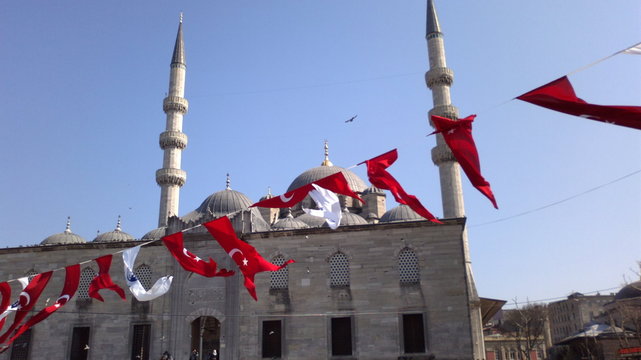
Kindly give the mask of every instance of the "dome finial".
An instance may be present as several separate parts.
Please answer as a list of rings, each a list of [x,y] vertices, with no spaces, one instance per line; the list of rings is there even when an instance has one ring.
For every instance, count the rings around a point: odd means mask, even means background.
[[[117,226],[116,225],[115,231],[122,231],[121,226],[121,217],[122,216],[118,215]]]
[[[71,233],[70,224],[70,216],[68,216],[67,219],[66,228],[64,232],[67,233]]]
[[[321,164],[321,166],[333,166],[333,164],[329,159],[329,149],[328,142],[325,138],[324,142],[324,146],[325,156],[324,160]]]
[[[226,175],[226,190],[231,190],[230,184],[231,182],[230,178],[230,174],[228,172]]]
[[[181,10],[180,15],[179,21],[182,25],[183,21],[183,13]]]
[[[272,196],[273,196],[271,192],[271,188],[272,187],[268,186],[268,194],[267,194],[270,199]]]

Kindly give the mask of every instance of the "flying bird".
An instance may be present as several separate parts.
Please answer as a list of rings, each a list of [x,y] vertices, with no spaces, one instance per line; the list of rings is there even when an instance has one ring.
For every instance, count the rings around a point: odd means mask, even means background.
[[[344,122],[346,123],[351,122],[355,121],[353,120],[359,115],[356,115],[354,116],[349,119]]]

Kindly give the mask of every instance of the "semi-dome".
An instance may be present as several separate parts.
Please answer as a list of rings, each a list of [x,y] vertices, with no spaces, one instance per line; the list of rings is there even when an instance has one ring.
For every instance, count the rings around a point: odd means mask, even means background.
[[[631,283],[622,288],[615,296],[615,300],[621,300],[641,297],[641,281],[638,281]]]
[[[216,218],[222,216],[241,210],[248,209],[252,202],[247,196],[237,191],[231,189],[229,176],[228,174],[226,189],[212,194],[206,198],[203,202],[196,210],[196,212],[203,214],[211,212]]]
[[[168,229],[164,226],[152,230],[143,235],[141,239],[143,241],[149,241],[158,240],[165,236],[166,234],[166,229]]]
[[[287,215],[283,218],[282,218],[275,222],[272,226],[272,230],[287,230],[298,229],[309,228],[310,226],[303,221],[293,217],[290,210]]]
[[[295,218],[295,219],[300,221],[306,224],[310,227],[312,228],[316,228],[321,227],[326,223],[324,218],[315,216],[305,213],[303,213],[303,214]]]
[[[343,209],[341,216],[340,226],[363,225],[367,225],[368,223],[364,218],[359,215],[350,212],[346,209]],[[329,225],[325,222],[324,221],[323,227],[329,227]]]
[[[403,204],[398,206],[391,209],[384,213],[380,219],[380,222],[388,222],[409,221],[426,220],[419,215],[408,206]]]
[[[135,241],[136,239],[131,235],[121,230],[121,220],[119,216],[116,228],[112,231],[100,234],[92,242],[118,242]]]
[[[50,245],[67,244],[71,244],[86,243],[86,240],[80,236],[72,232],[70,228],[70,218],[68,218],[66,228],[64,232],[52,235],[44,239],[39,245]]]

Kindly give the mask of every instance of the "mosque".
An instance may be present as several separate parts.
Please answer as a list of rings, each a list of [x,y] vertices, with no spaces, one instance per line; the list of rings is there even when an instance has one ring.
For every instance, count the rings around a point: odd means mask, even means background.
[[[187,359],[195,349],[203,359],[214,351],[222,359],[485,359],[482,325],[488,299],[479,299],[472,275],[459,166],[439,134],[431,159],[439,169],[444,215],[443,224],[430,223],[403,204],[387,210],[385,191],[369,185],[354,173],[330,162],[327,143],[321,165],[306,170],[293,180],[288,191],[341,171],[352,189],[360,194],[365,203],[341,196],[342,216],[339,229],[331,230],[322,219],[304,213],[302,209],[316,206],[309,197],[292,209],[255,208],[251,199],[232,188],[228,177],[226,188],[209,195],[197,209],[179,217],[179,194],[187,175],[181,168],[181,155],[188,142],[181,125],[190,105],[184,97],[186,66],[182,22],[181,18],[171,60],[169,90],[162,107],[166,115],[166,130],[160,134],[159,143],[164,153],[162,168],[156,171],[156,180],[161,189],[158,226],[138,239],[122,230],[121,225],[88,241],[72,232],[68,221],[66,231],[47,237],[37,246],[0,249],[0,278],[14,279],[81,262],[80,285],[75,297],[49,318],[28,330],[0,355],[0,360],[41,359],[159,359],[166,350],[177,359]],[[273,273],[262,273],[256,276],[257,302],[243,289],[241,276],[207,278],[184,271],[157,239],[183,230],[186,247],[202,258],[211,257],[222,267],[235,270],[235,265],[200,224],[227,215],[240,238],[255,247],[267,260],[279,265],[291,258],[297,262]],[[111,292],[104,292],[104,303],[88,297],[89,284],[99,271],[92,259],[148,242],[141,250],[134,272],[147,290],[159,276],[174,275],[170,292],[150,302],[140,302],[128,295],[125,302]],[[457,109],[449,101],[453,72],[447,67],[442,33],[433,1],[427,0],[426,31],[430,67],[425,80],[433,95],[432,114],[458,119]],[[56,271],[36,309],[57,297],[65,278]],[[123,277],[117,275],[123,261],[115,255],[111,274],[115,282],[125,289]],[[14,295],[18,291],[16,282],[11,282]]]

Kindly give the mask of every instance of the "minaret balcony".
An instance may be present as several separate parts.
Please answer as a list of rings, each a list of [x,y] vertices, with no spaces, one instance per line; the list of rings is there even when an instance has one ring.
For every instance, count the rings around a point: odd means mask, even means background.
[[[453,71],[449,68],[445,67],[438,67],[430,69],[426,74],[425,78],[427,86],[431,89],[435,86],[451,86],[454,80],[454,75]]]
[[[434,127],[431,120],[431,116],[434,115],[443,117],[454,120],[458,120],[459,113],[458,108],[452,105],[437,105],[432,109],[428,112],[429,118],[430,126]]]
[[[160,148],[164,150],[168,148],[176,148],[182,150],[186,148],[188,141],[187,136],[183,133],[179,131],[166,131],[161,133],[159,138],[159,142]]]
[[[188,109],[188,102],[185,98],[177,96],[167,96],[163,101],[163,111],[166,113],[170,111],[174,111],[179,112],[183,114],[187,113]]]
[[[186,172],[180,169],[168,168],[163,168],[156,171],[156,181],[158,185],[163,186],[168,185],[172,185],[181,187],[185,184],[186,180]]]
[[[446,144],[441,144],[431,149],[431,153],[433,162],[437,166],[446,162],[455,162],[457,161],[450,149]]]

